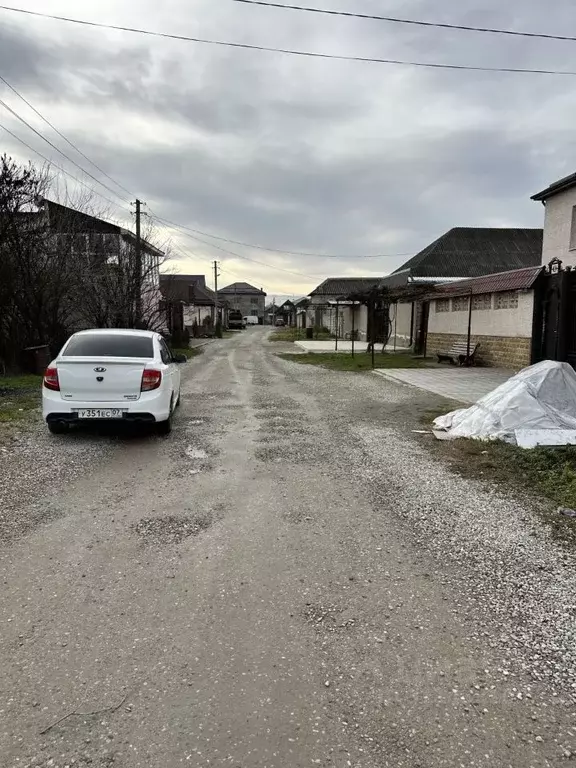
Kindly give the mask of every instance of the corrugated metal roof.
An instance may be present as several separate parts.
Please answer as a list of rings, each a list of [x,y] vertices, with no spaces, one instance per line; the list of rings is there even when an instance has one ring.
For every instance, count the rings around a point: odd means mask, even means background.
[[[192,302],[192,293],[195,285],[204,286],[205,275],[162,274],[160,277],[160,288],[162,293],[165,298],[171,301],[180,301],[187,304]]]
[[[356,278],[328,278],[309,294],[311,296],[324,296],[337,297],[367,291],[376,286],[380,283],[382,278],[374,277],[358,277]]]
[[[462,295],[490,293],[515,290],[526,290],[532,288],[543,269],[542,265],[538,266],[487,275],[475,278],[442,285],[436,285],[434,296],[457,296]]]
[[[458,277],[469,278],[527,267],[536,266],[541,263],[543,229],[457,227],[450,230],[401,266],[394,274],[407,270],[412,278],[425,277]]]

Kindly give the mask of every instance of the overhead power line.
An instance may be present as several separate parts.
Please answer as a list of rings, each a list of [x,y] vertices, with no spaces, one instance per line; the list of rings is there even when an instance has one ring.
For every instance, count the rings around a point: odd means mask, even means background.
[[[177,225],[193,233],[217,240],[269,252],[274,252],[289,255],[329,258],[380,258],[387,257],[392,258],[412,255],[407,253],[399,254],[375,254],[365,255],[327,254],[311,252],[291,251],[277,248],[273,248],[222,237],[214,234],[191,228],[184,225]],[[120,188],[124,190],[133,197],[137,197],[119,182],[104,171],[63,134],[58,128],[1,75],[0,80],[34,111],[39,117],[74,149],[101,173]],[[0,99],[0,104],[8,110],[67,159],[74,163],[70,158],[30,125],[10,107]],[[81,166],[77,165],[79,169],[85,172]],[[104,185],[107,190],[114,192]],[[71,178],[77,179],[73,175]]]
[[[345,258],[349,259],[364,258],[394,258],[414,255],[411,253],[389,254],[352,255],[342,254],[325,254],[318,252],[310,252],[292,251],[273,247],[269,247],[223,237],[182,225],[178,225],[180,228],[192,233],[201,235],[212,239],[268,252],[273,252],[288,255],[292,255],[323,258]]]
[[[118,203],[103,195],[95,190],[89,185],[62,167],[55,163],[40,152],[31,146],[17,135],[1,123],[0,124],[0,128],[29,150],[45,161],[49,166],[53,166],[61,172],[89,190],[101,198],[105,200],[121,210],[125,213],[132,214],[128,211],[118,207]]]
[[[360,19],[375,20],[399,24],[483,33],[552,40],[576,42],[576,36],[571,36],[521,31],[499,28],[483,27],[417,20],[385,16],[310,7],[272,2],[265,0],[235,0],[235,2],[272,8],[293,10],[303,12]]]
[[[1,99],[0,100],[0,106],[2,106],[35,134],[82,172],[105,189],[115,195],[124,202],[130,204],[130,201],[123,199],[117,192],[86,170],[70,157],[29,123],[17,112]]]
[[[132,198],[138,197],[111,176],[92,160],[69,139],[29,101],[13,86],[0,74],[0,80],[15,94],[39,117],[59,136],[72,148],[95,168],[100,173],[125,192]]]
[[[503,67],[491,67],[438,63],[393,59],[341,55],[257,45],[226,41],[213,40],[159,32],[137,28],[93,22],[18,8],[0,5],[1,10],[92,27],[133,33],[189,42],[227,47],[246,50],[277,53],[308,58],[357,62],[445,70],[525,74],[535,74],[557,76],[576,76],[576,71]]]
[[[228,254],[236,258],[254,263],[274,270],[283,272],[312,280],[316,280],[320,276],[313,276],[280,267],[256,260],[204,240],[187,232],[185,227],[177,223],[161,217],[151,212],[153,217],[160,223],[167,224],[178,230],[185,236],[195,241]]]

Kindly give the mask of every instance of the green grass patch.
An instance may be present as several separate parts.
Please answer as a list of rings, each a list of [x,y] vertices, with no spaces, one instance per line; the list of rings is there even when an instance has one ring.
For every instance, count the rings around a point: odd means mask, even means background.
[[[458,440],[455,445],[469,458],[473,457],[481,468],[499,480],[512,479],[523,487],[530,487],[539,491],[557,505],[576,508],[576,446],[542,447],[527,450],[498,441],[489,443],[471,440]]]
[[[306,329],[283,327],[273,331],[269,337],[269,341],[276,342],[292,342],[306,339]],[[314,332],[313,340],[326,340],[332,338],[329,332],[319,330]]]
[[[20,376],[0,376],[0,423],[7,423],[22,420],[29,416],[31,412],[40,407],[41,401],[41,388],[42,376],[36,375],[24,375]]]
[[[372,355],[362,352],[356,353],[354,357],[348,352],[343,353],[317,353],[297,354],[287,353],[277,355],[283,359],[300,364],[314,365],[332,370],[362,372],[372,370]],[[426,362],[422,359],[403,354],[377,353],[374,357],[375,368],[418,368],[426,366]]]
[[[203,353],[203,348],[192,348],[188,347],[186,348],[173,348],[173,354],[183,354],[189,359],[193,358]]]
[[[522,496],[538,497],[542,501],[549,501],[537,505],[537,511],[554,536],[572,545],[576,544],[576,520],[560,515],[557,511],[558,506],[576,509],[576,446],[542,447],[527,450],[499,441],[487,442],[476,440],[461,439],[453,441],[435,442],[434,448],[450,460],[452,468],[462,475],[488,481],[506,487]]]

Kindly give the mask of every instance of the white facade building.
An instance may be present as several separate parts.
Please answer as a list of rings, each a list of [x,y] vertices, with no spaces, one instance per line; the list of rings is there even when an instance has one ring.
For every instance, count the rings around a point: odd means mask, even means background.
[[[535,195],[530,199],[542,202],[545,207],[543,248],[542,255],[542,264],[546,266],[552,259],[560,259],[564,266],[576,266],[576,174],[572,174],[552,184],[546,189]]]

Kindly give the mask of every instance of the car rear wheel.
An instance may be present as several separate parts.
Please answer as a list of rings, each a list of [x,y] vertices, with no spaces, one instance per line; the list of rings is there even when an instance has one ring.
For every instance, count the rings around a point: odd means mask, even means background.
[[[157,422],[156,426],[156,430],[159,435],[167,435],[171,433],[172,429],[172,417],[170,416],[169,418],[163,421]]]
[[[157,422],[156,425],[156,430],[159,435],[168,435],[172,430],[172,416],[174,408],[173,403],[173,396],[170,405],[170,409],[168,418],[166,420]]]

